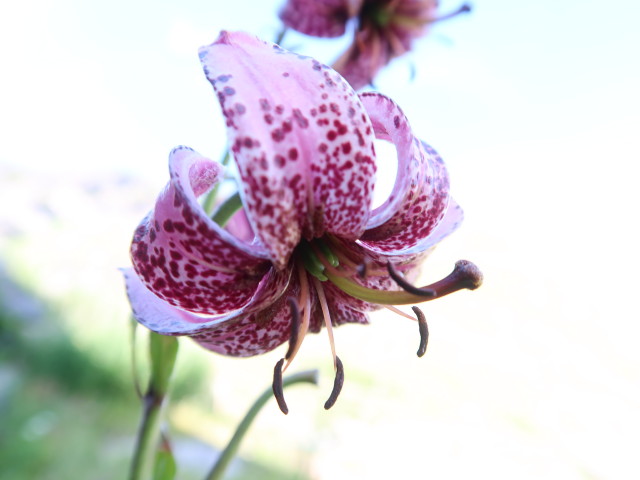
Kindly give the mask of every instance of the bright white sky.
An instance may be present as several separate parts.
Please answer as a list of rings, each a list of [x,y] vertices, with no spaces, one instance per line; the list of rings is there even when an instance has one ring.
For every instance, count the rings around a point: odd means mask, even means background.
[[[637,219],[640,109],[640,5],[630,0],[616,0],[607,3],[585,0],[518,2],[507,0],[476,0],[473,13],[433,27],[432,35],[420,41],[413,55],[400,61],[378,78],[378,89],[394,98],[405,111],[417,133],[439,150],[450,169],[454,194],[466,212],[465,226],[433,256],[437,268],[466,255],[482,267],[488,279],[482,293],[465,296],[462,304],[479,298],[474,307],[494,335],[504,334],[505,328],[529,328],[532,339],[547,332],[544,342],[558,340],[558,349],[548,351],[549,372],[561,371],[564,355],[587,363],[601,373],[595,391],[624,391],[632,411],[614,403],[609,411],[620,412],[619,424],[640,426],[637,416],[639,367],[636,347],[640,332],[636,298],[639,272]],[[225,136],[216,100],[198,62],[197,47],[213,41],[220,29],[243,29],[272,40],[279,28],[276,13],[280,0],[244,0],[128,1],[39,0],[0,3],[0,162],[36,170],[95,172],[121,170],[157,183],[159,189],[167,180],[166,158],[171,148],[183,143],[214,159],[223,152]],[[631,426],[621,433],[621,448],[594,443],[584,445],[584,461],[605,478],[614,471],[623,471]],[[329,64],[346,41],[314,42],[292,33],[284,43]],[[443,13],[458,8],[456,0],[441,1]],[[588,401],[578,388],[571,402]],[[409,83],[412,62],[416,64],[417,78]],[[588,432],[576,427],[577,437],[588,438]],[[603,427],[597,436],[617,433]]]

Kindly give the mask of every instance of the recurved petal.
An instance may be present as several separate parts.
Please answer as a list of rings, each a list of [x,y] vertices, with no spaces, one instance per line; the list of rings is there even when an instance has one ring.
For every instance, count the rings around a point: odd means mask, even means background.
[[[327,231],[353,240],[362,234],[369,216],[373,186],[375,182],[374,139],[372,126],[359,99],[351,87],[334,71],[311,58],[295,54],[246,34],[222,32],[215,44],[200,49],[200,56],[206,75],[217,93],[227,125],[231,146],[243,184],[241,193],[249,222],[277,267],[282,269],[303,234],[307,238],[320,237]]]
[[[227,313],[245,306],[253,297],[271,267],[266,252],[239,239],[221,228],[207,216],[197,201],[197,196],[207,191],[217,180],[220,175],[220,166],[185,147],[179,147],[171,153],[169,162],[171,179],[168,185],[158,198],[154,209],[143,221],[136,230],[131,249],[133,266],[147,287],[163,300],[191,312],[210,315]],[[268,277],[272,283],[264,286],[266,296],[279,295],[289,278],[286,274],[278,275],[271,273]]]
[[[282,292],[287,290],[289,286],[285,283],[279,293],[275,298],[264,295],[264,288],[258,288],[253,298],[242,308],[223,315],[198,315],[173,306],[150,291],[132,268],[126,268],[121,270],[125,278],[127,293],[132,309],[133,314],[137,321],[149,329],[161,334],[178,336],[185,335],[193,336],[214,329],[232,329],[232,325],[236,324],[249,315],[267,309],[281,298]],[[265,281],[263,285],[269,282]]]
[[[355,3],[360,4],[361,0],[354,1],[346,0],[288,0],[280,12],[280,18],[287,27],[307,35],[318,37],[337,37],[344,34],[346,24],[349,19],[354,13]]]
[[[299,287],[296,282],[292,282],[284,294],[274,303],[258,311],[241,317],[236,321],[223,323],[203,331],[192,337],[203,347],[221,354],[233,356],[246,357],[269,352],[288,340],[290,337],[292,317],[290,308],[287,302],[288,297],[298,297]]]
[[[448,174],[440,156],[432,148],[418,140],[413,134],[405,115],[393,101],[382,95],[374,93],[363,93],[361,97],[372,121],[377,138],[387,140],[396,145],[398,160],[398,171],[394,187],[386,202],[373,211],[365,233],[361,239],[364,246],[372,250],[390,255],[403,254],[419,245],[424,245],[424,241],[436,227],[445,215],[449,202],[449,183]]]

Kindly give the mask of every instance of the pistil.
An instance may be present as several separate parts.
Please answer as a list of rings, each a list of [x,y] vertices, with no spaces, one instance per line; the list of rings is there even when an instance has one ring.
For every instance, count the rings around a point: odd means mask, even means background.
[[[464,260],[459,260],[456,264],[452,273],[438,282],[419,288],[424,291],[431,290],[435,291],[435,295],[431,296],[418,295],[409,291],[387,291],[374,289],[358,284],[354,280],[336,275],[327,269],[325,273],[329,280],[344,292],[353,297],[370,303],[382,305],[408,305],[433,300],[462,289],[474,290],[482,284],[482,275],[479,269],[471,262]]]

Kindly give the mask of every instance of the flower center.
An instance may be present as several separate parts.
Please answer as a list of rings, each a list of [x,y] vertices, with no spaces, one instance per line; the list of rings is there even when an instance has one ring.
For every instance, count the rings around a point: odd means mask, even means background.
[[[380,261],[364,257],[359,248],[349,248],[349,244],[327,233],[324,237],[308,240],[302,240],[294,253],[293,260],[300,286],[299,299],[287,298],[291,313],[292,321],[289,345],[285,357],[277,363],[274,371],[273,392],[283,413],[288,412],[282,389],[282,372],[290,365],[298,351],[308,330],[311,316],[311,288],[313,289],[322,313],[329,338],[336,376],[333,389],[325,405],[326,410],[332,407],[337,399],[344,381],[344,368],[336,352],[331,315],[323,283],[329,282],[353,298],[380,305],[404,317],[414,318],[392,306],[420,303],[444,296],[461,289],[476,289],[482,282],[482,274],[473,263],[463,260],[456,262],[453,272],[443,279],[425,287],[417,287],[408,282],[400,271],[414,266],[410,264],[396,266],[389,261],[385,265]],[[425,315],[417,306],[411,307],[418,320],[420,343],[417,353],[419,357],[425,355],[428,339],[428,328]],[[385,279],[391,279],[401,290],[383,290],[371,288],[366,284],[383,285]]]

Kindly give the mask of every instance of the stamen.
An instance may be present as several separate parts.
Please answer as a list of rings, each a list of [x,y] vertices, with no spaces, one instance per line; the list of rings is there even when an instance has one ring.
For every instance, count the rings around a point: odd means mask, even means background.
[[[327,331],[330,343],[330,345],[334,362],[334,366],[336,366],[336,355],[334,338],[333,334],[331,318],[325,294],[321,283],[315,278],[311,280],[313,280],[316,290],[323,315],[325,324]]]
[[[390,261],[387,264],[388,271],[391,278],[404,290],[414,295],[429,298],[435,297],[436,293],[433,289],[420,288],[415,286],[406,281],[402,275],[398,272]]]
[[[415,321],[417,319],[413,317],[399,309],[393,306],[389,305],[383,305],[383,307],[393,312],[410,320]]]
[[[286,402],[284,398],[283,387],[282,368],[285,358],[283,358],[277,362],[274,369],[274,373],[272,389],[273,389],[274,396],[280,409],[285,415],[288,414],[288,408]]]
[[[465,3],[456,10],[447,14],[438,17],[434,20],[432,21],[436,22],[446,20],[454,17],[460,14],[464,13],[471,12],[472,8],[471,5]]]
[[[343,365],[340,359],[336,356],[335,358],[336,362],[336,374],[332,391],[329,397],[325,403],[323,407],[327,410],[331,408],[335,404],[343,386],[344,380],[344,372]]]
[[[313,279],[314,284],[322,311],[329,338],[332,353],[334,361],[334,367],[336,370],[336,376],[334,380],[334,385],[331,393],[328,399],[325,403],[324,408],[328,410],[330,408],[334,405],[341,391],[344,381],[344,371],[342,363],[336,353],[331,319],[325,294],[322,285],[317,279]]]
[[[303,307],[302,317],[302,321],[299,327],[293,349],[291,346],[291,342],[287,352],[288,356],[286,365],[284,367],[283,372],[287,370],[299,350],[308,330],[310,322],[311,304],[311,297],[309,293],[309,289],[307,273],[302,265],[298,263],[298,274],[300,285],[300,297],[297,306],[299,305]]]
[[[292,319],[291,322],[291,329],[289,342],[288,349],[284,357],[287,361],[292,355],[298,342],[298,337],[300,322],[300,312],[297,303],[295,299],[290,297],[287,301],[291,310]]]
[[[416,315],[418,320],[419,329],[420,337],[420,341],[419,348],[417,352],[417,356],[421,357],[425,354],[427,346],[429,334],[426,319],[424,313],[417,306],[413,306],[412,309]]]

